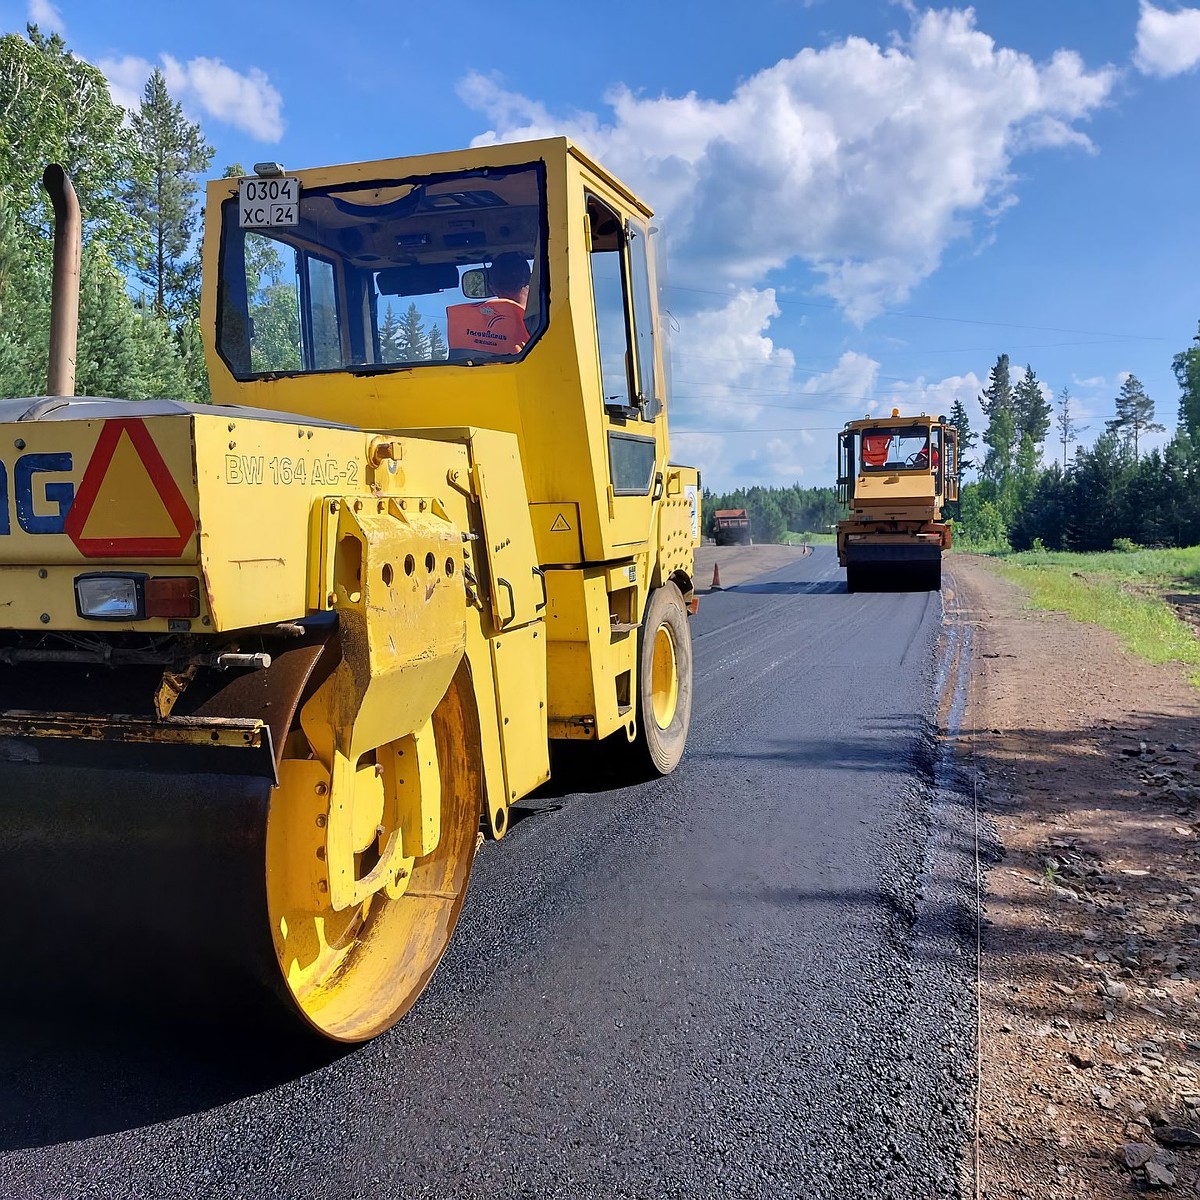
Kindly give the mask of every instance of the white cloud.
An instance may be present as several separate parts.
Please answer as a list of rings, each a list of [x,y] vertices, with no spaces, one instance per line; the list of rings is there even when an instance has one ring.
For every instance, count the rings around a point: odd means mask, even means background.
[[[1193,8],[1183,8],[1173,12],[1163,10],[1146,0],[1142,0],[1136,34],[1135,66],[1145,74],[1163,77],[1170,77],[1192,69],[1200,62],[1200,10]]]
[[[1065,48],[1042,62],[1002,46],[978,29],[971,9],[927,11],[902,3],[912,27],[883,46],[854,36],[820,49],[804,49],[744,80],[729,96],[644,95],[619,85],[607,95],[605,112],[559,112],[510,89],[500,76],[472,73],[460,83],[460,98],[484,115],[489,128],[475,143],[568,134],[653,203],[669,238],[675,319],[673,453],[705,464],[705,483],[717,490],[753,483],[827,485],[834,475],[835,433],[848,418],[889,409],[946,414],[960,397],[977,433],[985,424],[976,398],[987,384],[972,374],[883,384],[874,358],[850,350],[827,372],[809,377],[771,329],[778,315],[772,271],[806,265],[814,290],[832,298],[851,322],[862,325],[888,307],[903,303],[956,243],[972,250],[996,237],[1006,210],[1019,202],[1018,156],[1032,152],[1092,151],[1083,124],[1108,99],[1119,75],[1113,66],[1091,69]]]
[[[198,57],[184,63],[164,53],[158,65],[134,56],[101,59],[96,65],[108,78],[114,101],[129,110],[138,108],[146,81],[157,66],[162,71],[170,94],[189,112],[215,118],[268,143],[278,142],[283,134],[282,98],[262,70],[252,67],[243,75],[217,59]]]
[[[29,0],[28,9],[28,19],[31,24],[37,25],[42,32],[64,34],[66,29],[65,23],[57,6],[48,0]]]
[[[492,128],[476,142],[569,133],[654,202],[670,225],[677,272],[705,286],[753,286],[790,261],[803,260],[850,318],[862,324],[887,306],[901,302],[933,271],[952,242],[986,230],[1016,198],[1013,157],[1031,150],[1091,147],[1079,124],[1106,100],[1117,74],[1110,66],[1089,72],[1076,54],[1062,49],[1043,63],[1001,46],[976,28],[972,10],[914,13],[910,34],[885,49],[855,36],[821,50],[806,49],[752,76],[723,101],[696,95],[645,97],[619,86],[606,97],[612,113],[606,121],[593,113],[553,114],[538,102],[507,90],[499,78],[472,74],[461,83],[460,96],[486,116]]]
[[[673,395],[672,454],[705,464],[705,485],[721,491],[737,486],[803,481],[807,486],[826,483],[826,460],[832,460],[835,432],[849,419],[874,406],[873,395],[879,364],[866,355],[846,351],[830,371],[808,375],[798,369],[793,352],[776,344],[766,331],[779,313],[773,289],[740,289],[725,299],[721,307],[680,314],[671,347],[675,368]]]
[[[981,428],[982,412],[977,399],[987,385],[973,371],[962,375],[951,376],[939,381],[929,382],[922,378],[911,381],[894,383],[881,391],[881,409],[899,408],[902,413],[923,413],[948,416],[956,400],[960,400],[974,429]]]
[[[139,57],[126,55],[120,58],[105,58],[96,64],[108,80],[110,93],[114,102],[128,111],[136,110],[141,102],[144,87],[156,65]]]

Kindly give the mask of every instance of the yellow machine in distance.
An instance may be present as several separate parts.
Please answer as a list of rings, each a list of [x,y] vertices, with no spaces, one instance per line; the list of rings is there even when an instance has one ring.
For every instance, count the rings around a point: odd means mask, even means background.
[[[943,418],[927,416],[904,417],[894,408],[890,416],[850,421],[839,434],[839,500],[850,512],[837,526],[838,563],[846,568],[848,591],[891,590],[940,590],[942,553],[951,546],[951,528],[944,519],[944,502],[958,499],[957,430]]]
[[[208,186],[201,309],[213,405],[66,398],[0,401],[0,564],[9,585],[0,623],[0,851],[17,894],[46,898],[16,951],[37,968],[154,995],[171,980],[192,1000],[232,990],[235,1004],[264,987],[324,1037],[355,1042],[384,1030],[408,1008],[431,976],[458,919],[480,828],[502,838],[512,805],[548,779],[551,739],[587,740],[663,774],[682,757],[691,712],[693,552],[700,535],[698,471],[671,463],[650,209],[565,138],[287,173],[272,163]]]

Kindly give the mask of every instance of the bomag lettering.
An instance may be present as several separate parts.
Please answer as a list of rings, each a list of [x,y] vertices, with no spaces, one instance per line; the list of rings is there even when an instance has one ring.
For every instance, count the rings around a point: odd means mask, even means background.
[[[19,528],[29,534],[60,534],[64,532],[66,517],[75,496],[75,485],[72,481],[38,479],[41,475],[69,473],[73,467],[72,455],[67,452],[57,453],[28,453],[16,459],[11,470],[12,486],[10,494],[10,472],[7,464],[0,460],[0,536],[11,534],[14,509]]]

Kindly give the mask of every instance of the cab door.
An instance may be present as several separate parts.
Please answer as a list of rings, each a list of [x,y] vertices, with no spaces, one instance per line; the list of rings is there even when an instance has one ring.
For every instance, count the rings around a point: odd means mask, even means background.
[[[945,482],[944,487],[944,498],[948,501],[957,501],[959,497],[959,473],[957,435],[957,429],[951,425],[943,428],[944,451],[942,457]]]
[[[616,550],[645,543],[650,535],[653,503],[661,496],[663,487],[662,398],[659,392],[653,278],[648,227],[640,219],[624,217],[599,196],[587,195],[590,267],[600,366],[610,531],[606,542]]]
[[[856,468],[855,451],[855,433],[850,430],[844,430],[838,434],[838,459],[837,498],[840,505],[849,506],[853,499]]]

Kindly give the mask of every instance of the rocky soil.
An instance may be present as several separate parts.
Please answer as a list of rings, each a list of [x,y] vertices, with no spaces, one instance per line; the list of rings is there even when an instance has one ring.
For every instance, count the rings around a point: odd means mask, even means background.
[[[998,840],[1002,857],[986,874],[981,958],[978,1190],[988,1198],[1124,1197],[1149,1191],[1171,1196],[1200,1196],[1200,707],[1182,668],[1149,666],[1127,653],[1113,635],[1055,614],[1026,610],[1019,590],[993,576],[982,560],[953,556],[944,595],[947,618],[971,624],[975,649],[966,727],[957,741],[968,784],[977,794],[986,840]]]

